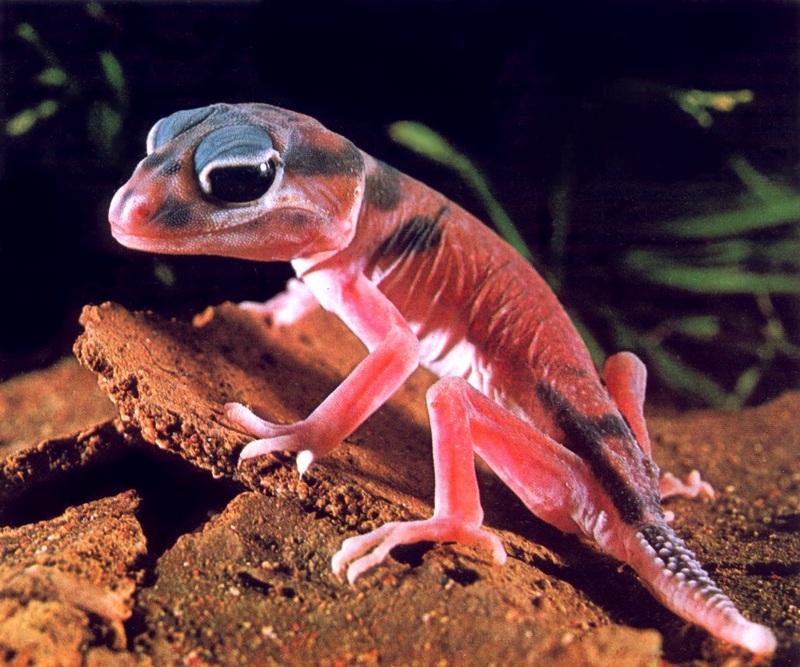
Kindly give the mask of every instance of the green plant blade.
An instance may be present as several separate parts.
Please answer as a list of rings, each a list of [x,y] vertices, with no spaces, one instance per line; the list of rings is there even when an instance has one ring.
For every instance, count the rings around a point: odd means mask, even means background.
[[[721,409],[732,410],[740,407],[740,403],[736,397],[727,393],[722,386],[665,348],[650,336],[644,335],[623,323],[608,308],[602,308],[598,311],[612,326],[617,346],[621,349],[635,349],[643,355],[650,370],[677,394],[689,395],[708,405]]]
[[[635,260],[625,262],[631,270],[649,282],[701,294],[759,294],[764,293],[787,294],[800,294],[800,275],[792,273],[755,273],[728,267],[697,267],[675,264],[671,265],[667,264],[655,265],[649,262],[646,267]],[[630,253],[628,260],[636,253]]]
[[[25,134],[33,128],[39,119],[38,114],[35,109],[28,108],[16,114],[7,121],[5,126],[6,134],[10,136],[20,136]]]
[[[672,332],[681,334],[685,336],[699,340],[710,340],[719,334],[721,328],[720,323],[720,318],[716,315],[696,315],[677,318],[676,320],[669,322],[667,328]]]
[[[793,195],[788,189],[777,184],[770,179],[759,172],[743,157],[736,157],[731,159],[729,164],[742,182],[754,196],[770,206],[783,199],[789,198]]]
[[[119,101],[123,104],[127,97],[127,89],[122,67],[119,61],[114,54],[108,51],[103,51],[98,54],[104,73],[106,80],[114,91]]]
[[[399,121],[392,124],[389,128],[389,135],[396,142],[438,163],[452,167],[456,166],[459,154],[451,144],[439,134],[422,123],[411,121]]]
[[[59,87],[65,85],[67,81],[67,74],[61,67],[46,67],[37,77],[38,82],[44,85],[55,87]]]
[[[800,195],[781,199],[773,204],[744,208],[739,210],[682,219],[650,225],[642,226],[639,231],[649,236],[660,238],[691,238],[714,239],[783,226],[800,220]]]

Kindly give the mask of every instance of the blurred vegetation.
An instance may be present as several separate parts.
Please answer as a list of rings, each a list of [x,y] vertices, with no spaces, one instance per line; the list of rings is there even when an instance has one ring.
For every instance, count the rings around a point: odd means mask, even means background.
[[[771,382],[782,364],[797,369],[800,364],[800,346],[792,342],[773,300],[788,296],[796,307],[800,289],[800,195],[758,171],[742,156],[731,157],[729,165],[747,190],[736,209],[694,217],[654,222],[629,231],[626,243],[617,252],[621,254],[611,265],[613,275],[602,275],[607,266],[598,267],[597,280],[620,284],[627,295],[622,306],[581,297],[583,286],[570,283],[571,242],[567,177],[552,198],[552,231],[547,248],[530,248],[492,193],[487,179],[472,162],[435,131],[419,123],[403,120],[390,126],[390,135],[396,142],[456,172],[473,189],[499,233],[526,258],[532,261],[563,301],[596,362],[601,365],[606,354],[624,348],[642,355],[654,377],[680,396],[721,409],[738,409],[747,403],[761,383]],[[713,91],[669,89],[661,86],[647,86],[648,94],[658,90],[705,129],[713,125],[712,111],[729,112],[753,99],[751,90]],[[653,323],[651,297],[665,289],[672,297]],[[684,360],[682,351],[693,346],[695,361]],[[728,378],[717,377],[721,361],[728,367]],[[703,296],[702,307],[687,295]]]
[[[560,166],[546,195],[550,229],[520,232],[493,191],[490,178],[460,150],[424,124],[400,121],[389,128],[392,140],[455,172],[466,183],[502,236],[535,265],[563,301],[596,361],[620,349],[631,349],[643,357],[657,382],[689,401],[731,410],[778,392],[764,387],[797,386],[800,369],[800,348],[796,340],[800,297],[800,196],[780,175],[762,173],[743,155],[729,154],[727,165],[742,194],[735,201],[714,202],[713,213],[637,223],[625,201],[621,218],[601,229],[602,220],[587,220],[586,183],[580,183],[581,147],[604,134],[591,121],[595,115],[666,110],[705,132],[712,132],[719,114],[734,114],[753,106],[754,94],[750,89],[713,91],[669,86],[642,79],[621,79],[599,88],[586,87],[563,105],[573,123],[561,140],[560,129],[550,129],[561,142]],[[28,58],[17,83],[16,105],[2,121],[2,132],[18,151],[31,155],[69,192],[56,198],[60,206],[83,195],[97,207],[141,150],[139,120],[150,116],[150,107],[141,108],[142,95],[133,95],[138,68],[152,67],[152,59],[129,60],[129,73],[122,65],[127,33],[119,12],[108,13],[97,0],[90,0],[68,35],[35,25],[35,14],[14,26],[10,35]],[[31,269],[43,253],[42,243],[49,238],[56,256],[66,232],[62,220],[46,228],[8,230],[0,245],[8,276]],[[182,279],[174,261],[152,258],[150,265],[159,290],[178,294]],[[75,225],[84,225],[84,234],[97,233],[96,220],[77,212]],[[149,90],[153,72],[140,73],[138,84]],[[98,267],[105,257],[99,252],[85,266]],[[197,84],[205,95],[210,89],[203,73]],[[65,282],[51,259],[53,282]],[[200,54],[206,54],[205,36],[197,36]],[[118,279],[125,289],[142,289],[126,279]],[[72,258],[63,259],[63,273],[73,270]],[[106,281],[106,265],[92,279]],[[604,215],[611,217],[616,208],[605,203]],[[112,280],[99,291],[108,299]],[[188,63],[192,72],[205,72],[193,62]],[[73,35],[84,35],[73,49]],[[104,259],[116,267],[120,258]],[[20,303],[31,301],[21,292]]]
[[[23,22],[16,26],[15,36],[30,47],[39,58],[41,68],[34,81],[39,99],[17,111],[5,122],[4,131],[10,137],[20,137],[70,111],[83,114],[86,139],[104,161],[114,163],[120,157],[122,131],[129,105],[129,92],[122,66],[116,55],[110,50],[100,49],[96,54],[96,71],[71,72],[60,56],[45,40],[31,23]],[[105,30],[116,28],[115,23],[98,1],[92,0],[85,4],[86,19]],[[97,80],[102,82],[101,86],[93,85]]]

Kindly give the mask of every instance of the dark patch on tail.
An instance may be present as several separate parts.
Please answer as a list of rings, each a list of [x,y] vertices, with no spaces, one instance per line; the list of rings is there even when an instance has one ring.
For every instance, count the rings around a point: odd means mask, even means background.
[[[402,198],[402,190],[400,186],[400,172],[385,163],[378,161],[378,168],[375,172],[368,174],[366,178],[364,200],[366,204],[383,211],[390,211],[397,207]]]
[[[358,176],[364,168],[364,163],[360,152],[351,142],[346,142],[344,146],[336,150],[332,150],[305,143],[292,145],[282,157],[289,172],[304,176]]]
[[[385,239],[376,252],[376,258],[387,257],[397,257],[407,254],[418,254],[426,252],[438,246],[441,240],[442,233],[438,223],[447,213],[450,207],[444,206],[435,217],[427,215],[416,215],[400,225]]]
[[[586,461],[593,473],[608,494],[624,522],[631,525],[641,522],[644,514],[644,503],[638,493],[628,484],[611,464],[603,447],[603,437],[628,438],[632,437],[629,429],[618,415],[608,414],[601,417],[590,417],[581,413],[573,406],[555,389],[542,381],[536,386],[537,395],[544,405],[551,410],[556,423],[565,435],[564,446]]]

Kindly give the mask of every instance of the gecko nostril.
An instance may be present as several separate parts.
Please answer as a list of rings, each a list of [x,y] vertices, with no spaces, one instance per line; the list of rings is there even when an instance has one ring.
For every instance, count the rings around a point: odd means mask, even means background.
[[[137,226],[148,220],[152,217],[152,208],[149,202],[146,198],[139,196],[133,196],[125,204],[122,214],[123,221],[130,226]]]
[[[113,228],[126,233],[132,233],[138,228],[152,219],[154,212],[153,207],[148,198],[130,191],[119,190],[112,201],[109,213],[109,219]]]

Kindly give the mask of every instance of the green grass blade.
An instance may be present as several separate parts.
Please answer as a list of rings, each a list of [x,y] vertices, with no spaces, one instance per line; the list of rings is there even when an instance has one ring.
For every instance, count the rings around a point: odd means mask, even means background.
[[[752,194],[763,202],[769,205],[773,205],[782,199],[791,198],[792,194],[790,190],[777,184],[770,179],[759,172],[743,157],[737,157],[730,160],[730,165],[739,178]]]
[[[46,67],[37,77],[37,81],[42,84],[47,86],[56,87],[64,86],[67,82],[67,74],[61,67]]]
[[[642,226],[641,231],[646,235],[664,238],[693,238],[712,239],[774,228],[800,221],[800,195],[782,198],[773,204],[745,208],[737,210],[682,219],[650,225]]]
[[[645,266],[634,261],[627,264],[630,269],[649,282],[700,294],[759,294],[764,293],[787,294],[800,294],[800,275],[793,273],[755,273],[729,267],[697,267],[675,264],[671,265],[667,264]]]
[[[107,82],[114,92],[119,102],[124,105],[127,101],[127,89],[123,69],[119,61],[114,54],[108,51],[101,51],[98,55]]]
[[[652,373],[677,394],[690,395],[706,404],[721,409],[732,410],[742,406],[737,398],[726,392],[723,387],[710,378],[669,351],[651,337],[640,333],[622,322],[609,309],[603,308],[599,312],[611,323],[617,345],[621,349],[635,349],[643,355]]]
[[[705,341],[709,341],[718,335],[721,329],[720,320],[719,316],[711,314],[706,315],[695,315],[680,317],[666,323],[666,329],[672,333],[677,333],[687,337]]]

